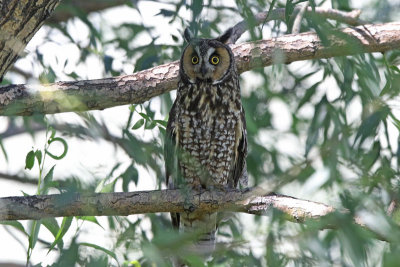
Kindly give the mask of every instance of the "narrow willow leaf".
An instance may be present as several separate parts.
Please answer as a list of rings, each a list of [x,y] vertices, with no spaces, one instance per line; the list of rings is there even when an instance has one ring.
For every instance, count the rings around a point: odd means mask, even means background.
[[[30,226],[29,241],[29,250],[33,250],[34,246],[35,247],[38,237],[39,230],[41,225],[41,220],[36,220],[38,221],[32,221]]]
[[[99,226],[104,229],[104,227],[100,224],[95,216],[77,216],[75,217],[79,220],[82,220],[94,223],[98,225]]]
[[[105,253],[110,256],[118,262],[117,259],[116,254],[113,252],[105,248],[98,245],[92,244],[93,243],[82,242],[84,243],[79,243],[79,245],[84,246],[90,247],[101,251]]]
[[[21,223],[17,221],[0,221],[0,224],[5,225],[11,226],[15,228],[21,232],[28,236],[28,234],[25,230],[25,229]]]
[[[134,130],[138,129],[143,126],[144,122],[146,121],[142,118],[143,119],[138,120],[132,127],[131,129]]]
[[[64,217],[60,228],[56,235],[55,239],[51,245],[48,251],[48,254],[55,246],[55,245],[59,244],[62,240],[63,237],[68,230],[71,224],[72,220],[73,217]]]
[[[34,153],[37,160],[39,164],[40,167],[42,160],[42,154],[41,150],[36,150]]]

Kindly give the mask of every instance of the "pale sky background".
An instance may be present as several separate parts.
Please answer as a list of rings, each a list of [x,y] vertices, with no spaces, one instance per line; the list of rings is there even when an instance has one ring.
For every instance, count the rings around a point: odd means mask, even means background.
[[[56,163],[54,177],[63,177],[67,174],[75,174],[82,179],[93,176],[93,171],[99,177],[104,176],[108,173],[115,162],[125,162],[114,175],[120,173],[130,164],[130,160],[125,153],[108,142],[100,141],[84,141],[73,138],[68,138],[69,151],[66,157],[60,161],[55,161],[47,156],[46,163],[47,171]],[[58,76],[65,80],[69,78],[61,74],[63,64],[56,64],[56,57],[60,63],[69,60],[64,70],[67,73],[73,70],[79,73],[87,73],[86,79],[102,78],[102,63],[101,58],[91,56],[86,65],[75,66],[79,55],[76,47],[71,44],[62,44],[67,40],[56,31],[51,31],[54,35],[53,40],[57,40],[58,44],[53,42],[43,44],[40,49],[44,56],[44,60],[52,65]],[[8,163],[4,160],[4,155],[0,153],[0,172],[15,174],[24,168],[26,154],[32,147],[42,149],[45,141],[44,133],[36,135],[35,141],[27,133],[13,138],[7,138],[4,145],[8,153],[9,159]],[[138,5],[143,18],[148,18],[142,21],[146,25],[155,27],[155,31],[160,36],[159,43],[172,43],[171,35],[180,36],[178,29],[182,30],[180,25],[168,24],[169,20],[159,16],[155,16],[161,8],[170,8],[159,3],[139,1]],[[0,225],[0,262],[14,262],[24,264],[26,260],[27,240],[12,228],[8,228],[24,243],[20,244]],[[117,7],[100,14],[91,14],[90,19],[95,25],[114,26],[128,22],[138,22],[142,20],[136,11],[127,7]],[[120,129],[125,125],[129,112],[127,105],[100,111],[91,111],[95,116],[103,119],[113,134],[120,135]],[[327,196],[318,194],[317,190],[327,176],[326,171],[322,169],[299,189],[286,193],[298,197],[304,197],[311,200],[323,201]],[[110,249],[112,237],[100,227],[88,222],[84,222],[79,240],[95,243]],[[273,115],[273,123],[276,129],[283,132],[289,128],[291,119],[286,104],[278,100],[272,100],[269,108]],[[15,196],[21,196],[23,192],[30,194],[35,194],[37,188],[22,184],[0,179],[0,197]],[[293,137],[282,134],[278,144],[280,149],[291,155],[303,155],[305,149]],[[137,187],[132,186],[129,190],[153,190],[157,187],[154,175],[139,167],[140,171],[139,183]],[[44,266],[52,263],[57,254],[53,252],[49,253],[38,244],[33,253],[32,264],[42,262]],[[68,25],[73,38],[84,42],[88,33],[86,26],[78,20],[68,21]],[[40,66],[36,65],[32,56],[28,54],[24,59],[18,61],[18,67],[29,72],[33,70],[34,76],[38,77],[42,70]],[[34,51],[38,45],[42,45],[43,39],[48,33],[48,29],[44,26],[33,38],[26,48],[27,53]],[[243,94],[262,81],[255,75],[248,72],[241,75],[244,79],[242,84]],[[108,55],[122,59],[113,61],[116,67],[122,66],[126,74],[133,73],[133,66],[127,62],[118,51],[107,51]],[[82,120],[73,113],[57,114],[57,120],[75,123]],[[327,78],[325,87],[329,98],[334,99],[340,92]],[[350,121],[358,120],[361,113],[361,106],[355,101],[354,106],[354,112],[348,115]],[[263,252],[264,239],[260,238],[251,244],[255,252]],[[311,65],[307,62],[297,62],[290,65],[292,70],[300,70]],[[64,239],[67,247],[68,240],[75,233],[78,223],[74,221],[70,230]],[[53,240],[52,236],[43,226],[39,236],[46,240]],[[227,27],[232,26],[242,19],[237,16],[226,22]],[[313,115],[313,110],[306,107],[302,110],[305,116]],[[264,135],[261,140],[266,144],[276,141]],[[5,129],[5,118],[0,117],[0,132]],[[37,164],[33,170],[25,172],[32,176],[38,173]],[[213,1],[217,3],[222,2],[226,5],[235,6],[234,1]],[[277,76],[275,81],[269,81],[278,85],[285,77]],[[392,137],[394,147],[397,147],[397,130]],[[242,215],[242,219],[248,222],[253,222],[250,215]],[[96,217],[103,226],[107,225],[105,217]],[[182,10],[182,15],[190,20],[190,12]],[[322,80],[322,74],[318,73],[311,79]],[[150,133],[140,130],[135,132],[143,136]],[[12,77],[15,83],[24,83],[17,77]],[[145,44],[151,40],[143,37],[140,43]],[[353,1],[353,8],[359,7],[358,1]],[[237,43],[247,39],[244,35]],[[158,103],[155,100],[152,104],[156,107]],[[21,221],[25,226],[28,221]],[[263,36],[269,36],[266,31]],[[134,122],[139,118],[135,117]]]

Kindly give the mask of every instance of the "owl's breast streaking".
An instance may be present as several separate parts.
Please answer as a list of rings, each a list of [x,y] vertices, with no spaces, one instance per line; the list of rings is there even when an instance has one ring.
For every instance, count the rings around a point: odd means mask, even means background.
[[[232,78],[228,81],[217,84],[211,84],[207,82],[201,82],[193,84],[180,84],[178,90],[177,103],[175,117],[175,125],[177,136],[176,144],[178,145],[180,152],[179,168],[184,181],[192,187],[200,187],[207,188],[211,186],[220,187],[234,187],[233,174],[234,165],[237,158],[237,150],[238,142],[241,138],[242,129],[243,127],[241,114],[240,93],[238,89],[238,81]]]

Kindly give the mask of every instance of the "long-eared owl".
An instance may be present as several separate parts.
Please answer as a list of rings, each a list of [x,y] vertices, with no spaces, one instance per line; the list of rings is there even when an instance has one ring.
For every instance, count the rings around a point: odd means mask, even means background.
[[[188,43],[181,54],[177,96],[169,115],[165,145],[166,177],[168,188],[220,189],[237,188],[239,180],[246,180],[247,176],[245,160],[247,153],[247,147],[246,128],[244,112],[241,102],[239,80],[232,51],[226,43],[232,34],[232,28],[220,36],[214,39],[206,39],[194,38],[190,30],[186,29],[183,36]],[[215,233],[217,229],[217,214],[194,213],[185,214],[171,213],[173,225],[186,231],[196,231],[201,233],[199,239],[193,246],[195,252],[205,256],[211,254],[215,247]]]

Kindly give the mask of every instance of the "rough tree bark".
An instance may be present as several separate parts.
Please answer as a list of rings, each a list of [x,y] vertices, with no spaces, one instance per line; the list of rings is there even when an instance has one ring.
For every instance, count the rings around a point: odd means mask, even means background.
[[[272,193],[260,195],[257,187],[250,190],[243,191],[234,189],[227,191],[194,191],[185,194],[180,190],[162,190],[115,193],[98,193],[90,194],[68,193],[53,195],[39,195],[24,197],[10,197],[0,198],[0,221],[17,220],[37,220],[52,217],[85,216],[111,216],[116,215],[125,216],[135,214],[166,212],[188,212],[192,213],[199,212],[203,213],[222,212],[241,212],[258,215],[267,215],[271,209],[276,209],[282,212],[286,220],[298,223],[302,223],[310,219],[316,220],[335,212],[348,213],[347,209],[339,211],[331,206],[320,203]],[[354,222],[375,234],[378,239],[385,241],[389,238],[384,236],[365,224],[361,217],[354,217]],[[321,227],[325,229],[334,229],[336,225],[328,224]]]
[[[163,212],[194,212],[198,211],[205,212],[232,211],[263,215],[273,207],[287,214],[289,219],[296,222],[302,222],[308,218],[318,218],[336,210],[332,207],[321,203],[303,200],[287,196],[274,194],[261,196],[253,196],[253,192],[236,190],[224,191],[206,191],[198,192],[194,191],[190,194],[185,195],[179,190],[156,190],[154,191],[141,191],[122,193],[108,193],[88,194],[68,193],[56,195],[40,195],[24,197],[10,197],[0,198],[0,220],[24,220],[31,219],[36,220],[49,217],[123,215]]]
[[[162,65],[129,75],[93,80],[65,82],[43,85],[12,85],[0,87],[0,115],[30,115],[36,112],[48,114],[72,111],[80,111],[100,109],[131,103],[142,103],[157,95],[176,89],[178,77],[178,61]],[[348,55],[352,55],[365,52],[382,52],[400,48],[400,22],[373,25],[364,25],[353,28],[348,28],[329,33],[328,43],[323,43],[316,33],[311,32],[293,35],[287,35],[280,37],[237,45],[233,46],[237,67],[240,73],[259,67],[264,67],[276,63],[289,63],[302,60],[325,58]]]
[[[61,0],[43,0],[39,1],[21,0],[4,0],[0,2],[0,81],[5,73],[12,65],[23,51],[27,44],[38,30],[42,26],[44,22],[51,14],[60,1]]]

